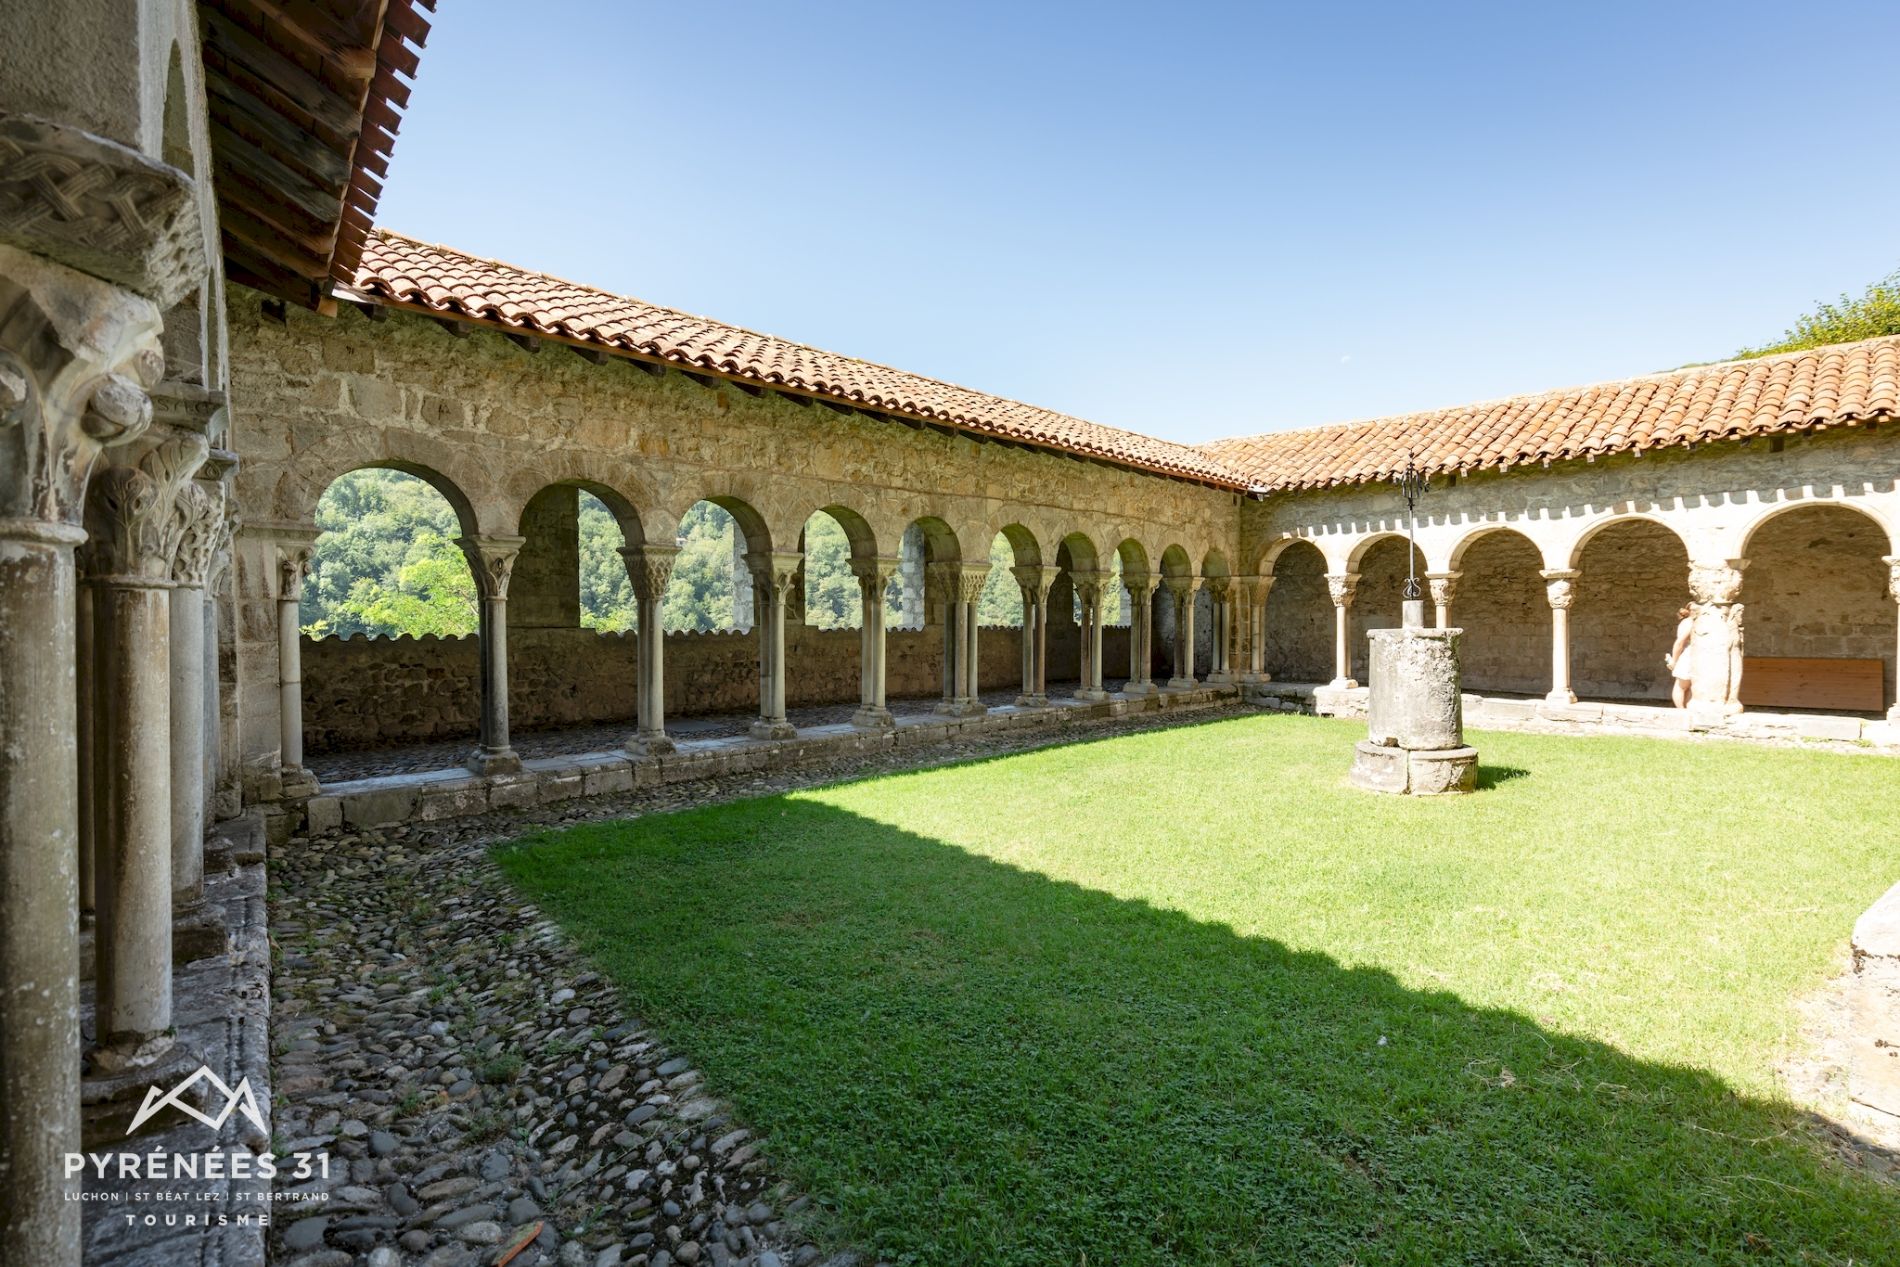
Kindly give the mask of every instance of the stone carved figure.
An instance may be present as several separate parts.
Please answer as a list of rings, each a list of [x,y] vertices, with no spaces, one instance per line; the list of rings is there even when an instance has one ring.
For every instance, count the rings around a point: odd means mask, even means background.
[[[1665,664],[1672,676],[1672,702],[1678,709],[1687,707],[1692,683],[1692,663],[1688,652],[1692,643],[1695,623],[1691,606],[1683,606],[1678,613],[1679,621],[1671,651],[1665,657]]]
[[[1701,711],[1730,715],[1742,712],[1740,694],[1743,666],[1743,605],[1736,601],[1741,589],[1743,560],[1723,565],[1693,565],[1690,574],[1692,630],[1686,653],[1689,669],[1688,704]]]

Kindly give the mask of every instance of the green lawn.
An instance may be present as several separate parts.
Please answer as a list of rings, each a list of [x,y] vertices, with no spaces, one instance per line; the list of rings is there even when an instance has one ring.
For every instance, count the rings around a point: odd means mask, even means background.
[[[902,1264],[1900,1262],[1900,1193],[1831,1157],[1798,1110],[1776,1097],[1773,1067],[1799,1043],[1794,1002],[1838,969],[1850,924],[1900,873],[1900,764],[1884,759],[1722,745],[1478,733],[1488,786],[1467,799],[1417,802],[1357,792],[1342,781],[1360,725],[1258,715],[538,836],[501,851],[503,865],[621,983],[630,1006],[692,1058],[769,1140],[773,1160],[826,1210],[826,1233]]]

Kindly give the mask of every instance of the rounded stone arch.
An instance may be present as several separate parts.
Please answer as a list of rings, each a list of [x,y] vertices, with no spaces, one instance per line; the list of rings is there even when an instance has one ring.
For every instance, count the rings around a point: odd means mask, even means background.
[[[1270,542],[1257,554],[1253,572],[1260,576],[1273,576],[1279,560],[1295,547],[1302,545],[1310,546],[1320,553],[1324,566],[1330,566],[1321,548],[1309,538],[1300,534],[1288,533]]]
[[[951,563],[964,561],[964,550],[958,533],[943,516],[925,514],[913,518],[906,526],[907,533],[913,525],[921,535],[925,563]]]
[[[813,513],[822,513],[833,519],[843,530],[849,543],[851,556],[855,561],[873,558],[878,554],[879,536],[868,519],[854,508],[835,502],[818,507]]]
[[[1188,577],[1194,574],[1192,558],[1184,547],[1178,544],[1169,544],[1162,552],[1159,562],[1160,572],[1165,577]]]
[[[1689,550],[1689,543],[1676,526],[1659,514],[1644,512],[1632,512],[1607,516],[1591,523],[1580,532],[1566,549],[1563,569],[1577,569],[1586,549],[1607,530],[1634,523],[1646,523],[1654,525],[1674,538],[1682,547],[1686,555]]]
[[[1205,577],[1227,577],[1231,575],[1225,553],[1217,547],[1210,546],[1202,555],[1201,566],[1201,575]]]
[[[1465,535],[1450,552],[1451,570],[1461,573],[1450,608],[1450,625],[1463,628],[1463,671],[1466,684],[1473,690],[1541,696],[1550,689],[1550,648],[1553,626],[1543,572],[1549,568],[1543,548],[1531,536],[1508,524],[1486,524]]]
[[[1318,544],[1309,538],[1289,535],[1271,544],[1261,557],[1261,574],[1274,578],[1266,596],[1263,638],[1263,668],[1274,681],[1324,683],[1334,676],[1334,611],[1326,578],[1332,564]]]
[[[1153,572],[1150,553],[1142,542],[1134,536],[1126,536],[1114,548],[1114,552],[1120,557],[1124,576],[1139,577]]]
[[[610,484],[594,479],[576,477],[543,480],[523,498],[518,499],[519,510],[516,516],[516,534],[526,535],[526,526],[535,502],[550,489],[572,488],[590,495],[600,501],[620,527],[626,546],[640,546],[646,542],[646,533],[635,501]],[[516,489],[533,477],[525,477],[512,483]]]
[[[1900,556],[1900,530],[1877,510],[1859,502],[1830,499],[1802,499],[1787,501],[1767,508],[1750,522],[1741,534],[1738,557],[1749,558],[1760,531],[1774,521],[1787,515],[1815,509],[1828,509],[1844,511],[1863,517],[1885,534],[1888,552]]]
[[[353,471],[380,467],[400,471],[424,480],[444,496],[456,512],[462,533],[468,536],[512,536],[518,521],[518,508],[496,490],[488,472],[463,451],[417,431],[337,432],[307,449],[299,450],[295,461],[287,464],[271,499],[275,517],[285,523],[314,524],[318,500],[336,479]]]
[[[758,556],[770,553],[773,548],[774,537],[765,515],[749,501],[738,496],[722,493],[710,493],[688,498],[677,507],[677,513],[668,512],[673,531],[692,508],[701,502],[706,502],[724,511],[732,517],[744,542],[744,549],[748,555]]]
[[[1002,535],[1010,546],[1016,566],[1040,566],[1043,562],[1042,550],[1036,532],[1019,521],[1001,525],[990,534],[989,540],[993,541],[995,536]]]
[[[1368,554],[1382,543],[1396,541],[1402,546],[1407,540],[1406,533],[1394,531],[1379,531],[1356,540],[1347,552],[1344,570],[1349,573],[1360,574]],[[1421,576],[1425,568],[1423,561],[1424,555],[1421,548],[1418,552]]]
[[[1058,540],[1057,555],[1067,554],[1070,569],[1077,571],[1095,571],[1101,567],[1101,556],[1091,535],[1076,528],[1065,533]]]

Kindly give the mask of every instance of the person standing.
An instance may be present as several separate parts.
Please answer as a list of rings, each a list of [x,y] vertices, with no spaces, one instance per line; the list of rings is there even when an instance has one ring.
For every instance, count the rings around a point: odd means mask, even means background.
[[[1689,701],[1692,672],[1689,650],[1694,634],[1694,620],[1692,612],[1687,605],[1678,611],[1679,622],[1673,647],[1665,657],[1665,663],[1672,673],[1672,702],[1676,708],[1686,708]]]

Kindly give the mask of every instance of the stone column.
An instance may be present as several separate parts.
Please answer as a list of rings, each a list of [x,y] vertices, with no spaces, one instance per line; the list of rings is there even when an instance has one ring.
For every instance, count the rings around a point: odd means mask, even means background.
[[[1267,647],[1267,625],[1266,612],[1268,599],[1276,578],[1269,575],[1254,578],[1250,600],[1252,632],[1250,643],[1249,670],[1252,682],[1263,683],[1271,681],[1271,675],[1265,670],[1265,655]]]
[[[803,555],[798,552],[773,552],[759,561],[752,572],[754,590],[759,594],[762,623],[759,629],[763,670],[759,718],[752,724],[751,735],[763,739],[787,739],[796,737],[797,732],[786,717],[786,680],[785,627],[792,588],[802,575]]]
[[[1122,579],[1130,594],[1129,662],[1129,676],[1122,693],[1131,699],[1156,694],[1151,672],[1153,623],[1152,596],[1159,582],[1151,573],[1125,573]]]
[[[1173,661],[1173,675],[1166,684],[1168,689],[1190,689],[1196,685],[1194,675],[1194,599],[1202,578],[1187,576],[1164,577],[1163,583],[1168,588],[1174,604],[1175,614]]]
[[[1889,594],[1900,605],[1900,555],[1884,556],[1883,561],[1889,566],[1889,579],[1888,584]],[[1895,703],[1888,709],[1887,718],[1889,722],[1900,723],[1900,657],[1896,658],[1896,694]]]
[[[1231,666],[1232,618],[1232,582],[1230,577],[1211,577],[1205,582],[1211,598],[1210,613],[1212,627],[1210,671],[1208,681],[1209,685],[1226,685],[1235,681]]]
[[[1058,569],[1039,565],[1016,565],[1011,568],[1011,574],[1018,583],[1023,600],[1022,653],[1023,676],[1022,691],[1015,702],[1018,707],[1045,707],[1048,703],[1046,680],[1047,644],[1050,588],[1058,574]]]
[[[1462,575],[1459,571],[1429,572],[1425,574],[1434,607],[1434,624],[1437,629],[1446,629],[1450,627],[1450,609],[1455,596],[1456,586]]]
[[[213,552],[223,520],[223,506],[199,480],[181,487],[174,503],[172,532],[177,543],[170,570],[173,587],[169,592],[170,668],[171,843],[174,908],[174,952],[178,959],[191,960],[222,952],[227,940],[222,919],[204,904],[204,849],[207,801],[205,787],[207,732],[206,627],[206,590]]]
[[[457,540],[474,575],[479,601],[479,641],[481,661],[481,715],[478,745],[466,763],[470,770],[479,775],[511,774],[521,771],[521,760],[510,744],[509,721],[507,641],[507,591],[514,563],[526,539],[512,536],[464,537]]]
[[[963,628],[958,596],[958,580],[959,564],[930,562],[924,566],[926,607],[941,610],[942,616],[941,697],[934,710],[941,713],[953,713],[956,709],[959,693],[957,681],[959,632]]]
[[[958,711],[964,715],[982,715],[987,711],[981,700],[979,644],[980,616],[979,603],[989,572],[989,564],[966,565],[961,568],[958,579],[958,596],[962,607],[963,629],[958,641],[961,692]]]
[[[80,523],[89,475],[103,447],[135,441],[151,423],[148,391],[160,378],[159,307],[137,294],[53,262],[54,249],[35,254],[0,245],[0,454],[0,737],[0,1047],[0,1242],[9,1261],[70,1267],[80,1263],[80,1182],[63,1169],[64,1154],[81,1150],[78,910],[78,802],[75,773],[77,727],[75,547],[87,538]],[[63,234],[101,226],[89,216],[107,203],[90,198],[69,209],[81,217],[31,215],[34,198],[56,188],[63,175],[22,163],[0,168],[0,186],[27,199],[19,233]]]
[[[1718,562],[1691,562],[1689,573],[1693,632],[1688,652],[1691,670],[1689,710],[1692,719],[1707,723],[1716,722],[1744,711],[1739,696],[1743,669],[1744,608],[1739,599],[1747,559],[1730,559]]]
[[[1562,706],[1576,703],[1576,697],[1570,687],[1570,662],[1568,612],[1574,598],[1574,586],[1579,573],[1569,569],[1549,569],[1539,572],[1546,582],[1548,601],[1552,611],[1551,673],[1552,686],[1546,697],[1546,703]]]
[[[1103,688],[1102,627],[1106,594],[1112,574],[1100,571],[1084,572],[1072,571],[1071,575],[1081,612],[1080,643],[1080,682],[1074,698],[1091,702],[1106,699],[1108,695]]]
[[[316,794],[318,783],[303,765],[303,743],[300,629],[301,588],[314,550],[310,541],[288,540],[278,546],[278,598],[280,757],[282,796],[288,800]]]
[[[675,746],[665,732],[664,631],[663,599],[678,552],[677,546],[620,547],[636,602],[637,632],[636,733],[624,747],[632,755],[661,755],[675,751]]]
[[[172,725],[171,572],[178,545],[179,505],[208,449],[202,435],[170,434],[132,465],[112,466],[95,476],[87,501],[97,675],[94,699],[95,794],[96,1038],[81,1096],[90,1137],[108,1138],[125,1133],[149,1086],[177,1079],[198,1063],[177,1041],[172,1029],[174,862]]]
[[[1353,688],[1358,685],[1351,675],[1351,626],[1350,611],[1355,595],[1359,575],[1352,573],[1326,574],[1329,594],[1335,607],[1335,677],[1329,685],[1337,690]]]
[[[886,700],[887,662],[886,614],[884,598],[891,582],[902,566],[901,558],[872,557],[852,560],[852,569],[859,585],[861,602],[860,703],[852,718],[852,725],[865,729],[887,729],[895,724]]]

